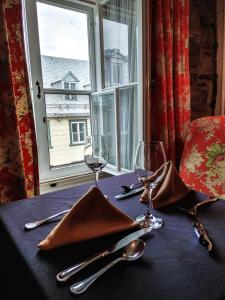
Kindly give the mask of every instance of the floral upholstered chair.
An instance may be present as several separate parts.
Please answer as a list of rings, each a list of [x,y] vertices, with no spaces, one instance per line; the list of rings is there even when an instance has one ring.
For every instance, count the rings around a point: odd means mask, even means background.
[[[214,196],[225,199],[225,116],[210,116],[208,117],[203,117],[192,121],[188,130],[184,149],[179,170],[182,179],[191,189],[206,193],[210,196]]]

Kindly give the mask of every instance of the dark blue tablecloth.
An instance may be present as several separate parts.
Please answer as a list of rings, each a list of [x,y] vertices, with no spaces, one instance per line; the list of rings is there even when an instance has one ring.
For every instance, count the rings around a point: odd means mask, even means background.
[[[106,273],[93,284],[84,294],[77,296],[72,295],[68,289],[71,283],[82,279],[96,271],[114,258],[119,252],[94,264],[76,275],[68,284],[60,285],[56,282],[56,274],[63,269],[86,258],[107,247],[124,235],[122,233],[60,248],[47,252],[40,252],[36,246],[50,231],[57,224],[54,222],[44,225],[32,231],[24,231],[24,223],[42,218],[70,207],[76,200],[88,190],[90,183],[80,186],[51,193],[28,199],[7,204],[0,206],[1,266],[1,282],[11,296],[0,298],[5,300],[18,298],[27,299],[35,299],[64,300],[77,298],[81,299],[134,300],[139,299],[198,300],[225,299],[225,202],[220,200],[208,207],[199,209],[198,218],[205,226],[213,242],[215,249],[214,253],[210,256],[205,248],[200,245],[193,232],[192,221],[189,217],[174,207],[170,207],[152,212],[164,219],[164,227],[151,232],[143,238],[146,242],[146,247],[144,255],[140,260],[133,262],[121,262]],[[111,202],[133,218],[146,210],[145,206],[139,202],[139,195],[134,197],[118,201],[113,197],[122,191],[120,184],[129,184],[135,181],[134,174],[110,177],[100,181],[100,188],[109,198]],[[193,193],[184,200],[187,205],[203,199],[205,195]]]

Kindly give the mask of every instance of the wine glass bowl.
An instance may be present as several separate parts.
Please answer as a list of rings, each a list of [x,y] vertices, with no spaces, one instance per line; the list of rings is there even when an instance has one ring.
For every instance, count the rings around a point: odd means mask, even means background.
[[[95,182],[96,188],[98,185],[98,180],[100,171],[105,167],[108,161],[109,157],[109,153],[106,138],[104,135],[92,135],[86,137],[84,148],[84,160],[87,166],[94,172],[95,176]]]
[[[149,143],[141,142],[138,143],[134,164],[134,169],[139,182],[146,186],[148,199],[147,200],[147,210],[145,214],[137,217],[136,221],[140,223],[144,227],[151,227],[154,229],[161,227],[163,223],[162,219],[154,217],[151,212],[150,207],[151,202],[153,193],[158,186],[164,178],[166,170],[166,157],[165,152],[162,141],[153,141]]]

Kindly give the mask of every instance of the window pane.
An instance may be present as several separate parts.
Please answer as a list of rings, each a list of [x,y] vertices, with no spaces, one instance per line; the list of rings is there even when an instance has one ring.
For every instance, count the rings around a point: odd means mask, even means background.
[[[64,85],[64,89],[68,90],[69,88],[69,83],[65,82]]]
[[[138,110],[138,106],[137,95],[138,91],[137,86],[126,88],[121,88],[119,94],[120,100],[119,110],[120,118],[120,131],[121,153],[120,151],[121,159],[121,167],[129,170],[133,170],[133,165],[134,157],[138,141],[138,116],[137,114]]]
[[[85,139],[85,135],[84,132],[80,132],[80,140],[82,143]]]
[[[78,133],[73,133],[72,137],[73,135],[73,142],[75,143],[79,141],[78,137]]]
[[[80,132],[84,132],[84,123],[79,123],[79,130]]]
[[[77,128],[77,123],[71,123],[72,131],[74,133],[76,133],[78,131]]]
[[[116,154],[115,131],[115,116],[114,101],[114,97],[113,92],[112,94],[108,94],[99,96],[93,96],[92,101],[92,115],[93,129],[94,133],[107,135],[106,136],[109,150],[109,164],[116,166]]]
[[[86,13],[76,11],[38,2],[37,6],[39,34],[41,57],[41,62],[43,77],[43,82],[44,88],[50,88],[63,89],[62,81],[75,82],[79,82],[79,89],[90,89],[89,58],[88,27],[88,18]]]
[[[104,79],[106,87],[111,87],[120,84],[120,85],[138,81],[137,80],[137,39],[137,18],[136,13],[138,0],[131,0],[127,1],[119,0],[110,0],[101,6],[102,17],[103,37],[104,61]]]
[[[65,101],[65,94],[45,94],[46,106],[46,110],[47,118],[51,124],[51,138],[52,148],[49,149],[50,162],[50,166],[52,167],[79,162],[83,160],[83,149],[84,145],[71,146],[71,144],[75,143],[80,141],[78,133],[80,123],[82,129],[82,123],[84,126],[84,122],[80,122],[81,119],[86,120],[88,128],[88,133],[90,130],[90,117],[89,100],[89,96],[85,95],[77,95],[77,102],[69,101]],[[82,136],[83,139],[83,133]]]
[[[70,88],[71,90],[75,90],[75,83],[71,83]]]

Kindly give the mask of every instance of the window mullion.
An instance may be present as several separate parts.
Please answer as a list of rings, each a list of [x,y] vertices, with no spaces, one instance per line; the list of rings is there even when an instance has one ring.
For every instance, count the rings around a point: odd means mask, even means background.
[[[120,97],[119,92],[120,92],[119,88],[115,88],[114,96],[115,106],[115,122],[116,126],[115,127],[116,145],[116,160],[117,170],[120,171],[121,171],[121,148],[120,131],[120,116],[119,107]]]

